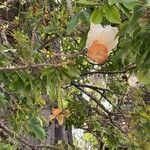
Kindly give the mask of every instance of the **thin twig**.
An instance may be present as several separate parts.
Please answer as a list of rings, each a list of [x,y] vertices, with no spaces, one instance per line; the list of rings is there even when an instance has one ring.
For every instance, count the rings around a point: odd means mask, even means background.
[[[79,84],[77,84],[73,82],[72,81],[72,85],[73,85],[78,89],[84,93],[92,99],[102,110],[108,114],[111,114],[113,112],[109,112],[97,99],[90,94],[86,92],[81,88],[77,85]]]
[[[21,70],[31,69],[43,67],[47,66],[58,67],[65,65],[71,64],[75,61],[70,61],[72,60],[68,61],[56,64],[54,63],[47,63],[35,64],[31,64],[18,66],[4,67],[0,67],[0,72],[14,71]]]
[[[78,89],[88,96],[95,102],[96,102],[96,103],[105,113],[106,111],[106,115],[107,114],[109,119],[112,124],[113,125],[118,128],[121,132],[128,136],[126,132],[121,129],[119,125],[118,127],[117,123],[116,125],[112,119],[112,117],[111,117],[114,113],[107,110],[97,99],[90,94],[84,91],[82,88],[78,87],[78,85],[73,82],[72,81],[72,85],[73,85]]]
[[[100,91],[101,90],[105,91],[106,90],[110,91],[108,90],[110,89],[105,89],[97,87],[84,84],[76,83],[79,87],[89,88],[99,93],[105,100],[109,102],[109,104],[110,104],[115,108],[117,109],[120,114],[122,114],[122,115],[126,121],[126,118],[122,111],[109,100],[105,94]],[[111,90],[111,92],[112,92],[112,91]]]
[[[131,65],[127,67],[126,67],[119,71],[100,71],[102,70],[97,71],[87,72],[80,75],[83,76],[96,74],[106,74],[110,75],[115,74],[120,74],[127,73],[127,72],[136,68],[136,65]]]
[[[123,94],[116,91],[110,90],[111,89],[102,88],[95,86],[84,84],[79,83],[77,84],[81,87],[90,88],[94,90],[96,89],[100,90],[104,92],[109,92],[120,95],[124,95]]]
[[[110,114],[108,114],[110,122],[111,122],[113,126],[117,127],[121,132],[128,136],[126,132],[121,129],[121,127],[114,123],[114,121],[112,119]]]

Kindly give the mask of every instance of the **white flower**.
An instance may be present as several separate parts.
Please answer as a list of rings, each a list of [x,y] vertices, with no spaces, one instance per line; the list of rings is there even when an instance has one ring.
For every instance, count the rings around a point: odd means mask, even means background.
[[[90,29],[88,33],[86,44],[86,48],[88,49],[87,56],[93,61],[97,63],[102,63],[108,58],[110,51],[116,47],[118,43],[118,38],[116,38],[116,35],[118,31],[118,29],[117,27],[113,27],[109,25],[105,26],[103,26],[100,24],[91,24]]]
[[[87,49],[88,48],[92,45],[94,41],[98,41],[102,44],[106,46],[109,51],[116,47],[118,43],[118,38],[115,38],[116,34],[118,33],[118,29],[117,27],[113,27],[109,25],[105,26],[103,26],[100,24],[91,24],[90,29],[88,33],[86,44]]]

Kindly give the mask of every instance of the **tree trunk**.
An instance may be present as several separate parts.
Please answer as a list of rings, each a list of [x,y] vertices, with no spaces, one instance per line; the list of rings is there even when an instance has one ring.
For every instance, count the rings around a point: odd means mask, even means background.
[[[53,122],[49,124],[48,129],[47,138],[46,143],[53,144],[57,144],[59,141],[60,140],[66,143],[68,143],[67,131],[66,131],[64,123],[63,125],[60,125],[56,119],[54,120],[53,121]],[[55,38],[52,43],[52,47],[51,47],[54,52],[57,53],[61,53],[60,47],[61,47],[60,43],[60,39],[59,38]],[[51,61],[53,61],[53,63],[60,63],[61,59],[60,60],[60,56],[56,56],[54,57],[53,57]],[[51,106],[56,108],[58,107],[57,104],[58,103],[57,100],[52,100],[56,102],[55,103],[54,105],[56,106]],[[49,116],[48,118],[48,123],[49,121]],[[48,111],[49,115],[51,114]],[[49,110],[50,112],[50,109]]]

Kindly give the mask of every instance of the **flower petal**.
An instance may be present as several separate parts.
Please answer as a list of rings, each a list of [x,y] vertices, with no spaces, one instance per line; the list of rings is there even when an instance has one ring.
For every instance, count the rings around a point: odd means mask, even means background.
[[[92,47],[90,46],[92,45],[94,41],[99,41],[99,42],[107,47],[108,51],[110,51],[117,46],[118,42],[118,38],[115,38],[116,35],[118,31],[118,28],[117,27],[113,27],[109,25],[105,26],[103,26],[100,24],[91,24],[91,25],[87,38],[86,44],[86,48]]]

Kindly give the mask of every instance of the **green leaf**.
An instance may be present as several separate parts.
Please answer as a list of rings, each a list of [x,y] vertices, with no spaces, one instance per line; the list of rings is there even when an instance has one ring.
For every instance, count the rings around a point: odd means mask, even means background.
[[[79,21],[79,14],[75,14],[77,15],[74,15],[70,22],[68,23],[67,28],[67,33],[70,34],[76,27]]]
[[[46,76],[50,76],[49,75],[54,73],[55,72],[55,68],[44,68],[42,71],[41,79],[42,78]]]
[[[138,79],[141,84],[148,85],[150,84],[150,69],[148,70],[142,71],[144,70],[140,69],[137,75],[138,75]]]
[[[124,2],[123,5],[130,10],[133,10],[135,6],[139,4],[140,3],[136,0],[129,0],[131,1]]]
[[[89,10],[83,10],[80,14],[80,20],[85,21],[88,23],[89,23],[91,14],[91,11]]]
[[[40,118],[36,117],[38,118],[31,118],[29,123],[29,127],[30,129],[35,135],[38,139],[43,140],[44,140],[46,135],[45,131],[42,126],[42,122]]]
[[[137,55],[136,59],[136,63],[139,68],[140,66],[144,68],[143,62],[144,63],[146,59],[146,58],[148,55],[149,51],[145,51],[145,53],[143,55],[139,54]],[[139,41],[139,43],[140,43],[140,42]]]
[[[0,93],[0,108],[5,108],[6,107],[8,102],[5,98],[5,95],[2,93]]]
[[[30,119],[30,124],[35,125],[43,126],[42,120],[38,117],[34,117]]]
[[[103,10],[101,6],[96,8],[95,9],[92,14],[90,20],[91,23],[93,23],[97,24],[102,22],[103,18]]]
[[[137,0],[108,0],[108,4],[111,5],[113,5],[119,3],[123,4],[124,6],[130,10],[133,10],[134,6],[138,5],[139,3],[139,1]]]
[[[66,68],[61,68],[61,70],[64,76],[71,80],[72,78],[72,77],[68,72]]]
[[[55,80],[51,80],[50,84],[51,94],[52,95],[50,95],[53,100],[56,100],[57,96],[57,88],[58,82],[54,79]]]
[[[142,116],[142,118],[149,120],[150,120],[150,116],[145,112],[141,111],[143,112],[139,112],[140,116]]]
[[[132,17],[127,28],[127,32],[132,38],[134,33],[139,27],[139,25],[137,21],[141,16],[142,18],[142,16],[144,12],[144,7],[140,5],[136,6],[135,6]]]
[[[24,90],[24,86],[25,86],[23,79],[19,76],[15,76],[17,77],[13,77],[16,79],[9,85],[11,86],[12,90],[22,92],[23,94]]]
[[[45,139],[46,134],[44,129],[40,126],[34,125],[36,126],[31,126],[31,130],[32,130],[36,137],[42,141]]]
[[[98,5],[99,3],[91,1],[85,0],[78,0],[77,2],[78,4],[89,5]]]
[[[113,5],[117,3],[120,3],[120,0],[108,0],[108,4],[111,5]]]
[[[53,79],[57,77],[54,77],[52,80],[51,77],[47,77],[47,82],[46,89],[47,93],[51,98],[53,100],[57,99],[56,98],[57,92],[56,94],[57,88],[57,83],[56,79]]]
[[[39,91],[34,91],[36,92],[35,95],[35,99],[40,106],[46,105],[46,104],[45,100],[41,97],[40,93],[37,92]]]
[[[57,31],[57,27],[51,26],[46,26],[48,27],[44,27],[42,31],[44,32],[42,33],[51,33]]]
[[[69,67],[67,73],[68,71],[68,74],[74,78],[80,77],[79,76],[80,72],[81,71],[74,67]]]
[[[0,145],[0,150],[15,150],[18,149],[14,146],[9,144],[6,144],[1,142]]]
[[[138,19],[143,16],[143,15],[145,8],[141,5],[139,5],[135,7],[133,13],[133,15],[131,19],[130,24],[131,24],[138,21],[136,20]]]
[[[57,98],[58,90],[58,86],[61,80],[62,76],[62,75],[59,69],[57,68],[56,70],[56,68],[48,74],[47,75],[46,91],[49,96],[50,96],[52,100],[56,100]]]
[[[104,12],[106,17],[109,22],[120,24],[121,22],[120,14],[116,6],[112,5],[113,6],[105,5],[103,8],[103,12]]]
[[[74,78],[79,77],[79,70],[77,70],[77,69],[73,67],[67,68],[62,67],[61,70],[64,75],[65,76],[69,79],[72,80]]]

